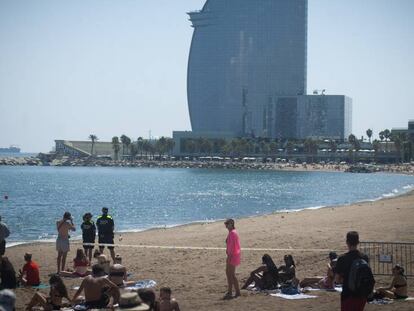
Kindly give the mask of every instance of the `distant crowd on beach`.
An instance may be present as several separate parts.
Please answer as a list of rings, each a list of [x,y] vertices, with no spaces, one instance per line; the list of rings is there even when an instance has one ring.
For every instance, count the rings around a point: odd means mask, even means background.
[[[8,227],[0,218],[0,310],[14,310],[15,297],[14,290],[18,287],[49,288],[49,296],[37,291],[26,305],[26,310],[59,310],[66,307],[76,310],[84,310],[106,308],[121,310],[180,311],[179,303],[172,297],[171,287],[161,287],[158,296],[153,288],[136,288],[137,281],[130,280],[130,275],[119,254],[115,253],[114,235],[115,223],[105,206],[95,223],[91,213],[84,213],[81,226],[83,247],[76,250],[76,255],[73,261],[73,270],[66,267],[67,254],[70,250],[70,232],[76,230],[71,214],[67,211],[56,223],[57,237],[56,241],[57,261],[56,273],[50,275],[49,284],[41,284],[39,265],[30,253],[24,254],[25,265],[16,274],[14,266],[5,255],[7,238],[10,234]],[[241,263],[242,250],[234,219],[227,219],[224,224],[228,232],[226,240],[226,268],[227,290],[223,297],[224,300],[239,298],[242,290],[263,291],[276,290],[284,295],[299,295],[315,288],[332,291],[341,290],[340,304],[342,311],[358,311],[363,310],[367,302],[374,299],[406,299],[408,295],[407,279],[402,265],[395,265],[392,270],[393,276],[389,286],[374,289],[375,280],[369,264],[369,258],[358,249],[359,241],[359,233],[351,230],[346,236],[347,253],[339,256],[333,250],[327,255],[326,275],[309,277],[299,280],[296,275],[296,262],[291,254],[283,255],[283,264],[277,265],[269,254],[262,255],[262,264],[251,272],[240,287],[236,274],[236,269]],[[80,278],[80,284],[71,298],[63,278]],[[94,252],[96,235],[98,235],[98,248]],[[109,257],[103,253],[106,246],[109,251]]]

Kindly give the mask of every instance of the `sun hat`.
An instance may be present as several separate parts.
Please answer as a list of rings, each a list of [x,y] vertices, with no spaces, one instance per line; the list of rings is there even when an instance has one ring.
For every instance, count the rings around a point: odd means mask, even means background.
[[[149,310],[149,306],[147,304],[143,303],[141,299],[139,297],[138,293],[134,292],[126,292],[121,294],[118,305],[120,306],[114,310],[121,310],[140,311]]]

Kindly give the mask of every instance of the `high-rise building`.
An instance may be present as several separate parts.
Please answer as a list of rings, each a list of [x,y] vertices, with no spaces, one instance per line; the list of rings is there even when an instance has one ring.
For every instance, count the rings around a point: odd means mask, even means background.
[[[188,13],[194,29],[188,64],[187,89],[188,103],[192,128],[194,136],[238,137],[242,136],[279,138],[283,139],[294,138],[319,137],[344,139],[351,133],[352,107],[352,99],[343,95],[306,95],[307,57],[307,0],[207,0],[202,10]]]
[[[263,107],[277,96],[286,95],[302,95],[306,93],[307,17],[307,0],[207,0],[202,10],[189,13],[194,31],[189,58],[187,83],[189,109],[192,128],[194,132],[227,132],[236,136],[245,135],[262,136]]]

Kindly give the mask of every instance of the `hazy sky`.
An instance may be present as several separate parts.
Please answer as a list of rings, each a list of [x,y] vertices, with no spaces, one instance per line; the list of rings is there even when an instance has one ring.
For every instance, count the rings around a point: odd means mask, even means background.
[[[201,8],[205,0],[65,0],[0,0],[0,148],[16,143],[25,151],[37,152],[51,150],[55,139],[86,140],[92,132],[102,140],[110,140],[112,136],[125,134],[135,139],[139,136],[148,137],[150,129],[153,136],[171,136],[172,130],[190,130],[186,93],[186,68],[192,32],[186,12]],[[385,128],[406,127],[409,119],[414,119],[414,0],[309,0],[308,57],[308,94],[314,89],[326,89],[328,94],[344,94],[353,98],[353,132],[358,136],[364,135],[367,128],[372,128],[375,133]]]

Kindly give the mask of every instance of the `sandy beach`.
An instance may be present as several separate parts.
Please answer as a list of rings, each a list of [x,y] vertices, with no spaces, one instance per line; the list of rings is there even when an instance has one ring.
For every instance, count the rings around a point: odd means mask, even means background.
[[[226,289],[225,266],[225,240],[227,232],[222,222],[193,224],[167,229],[159,229],[136,233],[123,233],[121,242],[118,234],[116,238],[117,244],[116,252],[122,255],[133,280],[152,279],[158,283],[156,290],[161,286],[170,286],[182,310],[339,310],[339,293],[319,291],[311,292],[318,298],[291,301],[263,294],[244,291],[241,297],[227,301],[221,299]],[[280,213],[236,220],[236,227],[239,233],[243,250],[241,266],[236,270],[240,282],[246,279],[250,271],[260,265],[263,253],[269,253],[278,265],[282,263],[283,254],[292,254],[297,263],[297,278],[324,275],[328,251],[333,250],[341,253],[346,250],[344,239],[347,231],[358,230],[361,240],[413,242],[414,232],[414,191],[398,197],[372,202],[367,202],[346,206],[333,207],[289,213]],[[40,264],[42,282],[47,283],[49,274],[56,271],[56,255],[54,243],[35,243],[8,248],[6,254],[18,270],[23,264],[23,253],[32,251],[34,260]],[[414,301],[404,301],[381,306],[368,305],[365,310],[414,310]],[[17,298],[17,310],[21,310],[36,290],[20,288],[16,290]],[[72,241],[71,252],[67,255],[70,263],[80,242]],[[80,285],[80,279],[64,279],[68,288]],[[377,285],[388,285],[391,277],[377,277]],[[414,296],[414,280],[409,278],[409,295]]]

